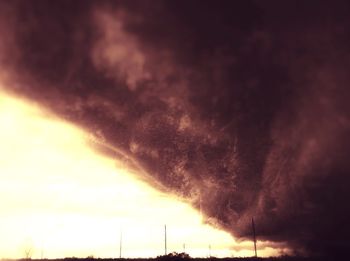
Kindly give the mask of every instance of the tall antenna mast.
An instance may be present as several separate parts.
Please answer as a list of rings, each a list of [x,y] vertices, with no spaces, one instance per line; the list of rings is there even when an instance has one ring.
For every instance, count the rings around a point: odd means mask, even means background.
[[[256,236],[255,225],[253,217],[252,219],[252,225],[253,235],[254,249],[255,253],[255,257],[257,257],[257,253],[256,242]]]
[[[202,197],[200,193],[199,204],[200,217],[200,221],[203,222],[203,218],[202,205]]]
[[[120,230],[120,240],[119,253],[119,257],[121,260],[122,256],[122,230]]]
[[[164,227],[165,228],[164,232],[165,242],[165,255],[167,255],[167,232],[166,223]]]

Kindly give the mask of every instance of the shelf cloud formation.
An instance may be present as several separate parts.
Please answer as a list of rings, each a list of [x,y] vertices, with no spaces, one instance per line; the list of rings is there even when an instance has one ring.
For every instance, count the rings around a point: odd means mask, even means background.
[[[350,208],[346,201],[349,197],[350,113],[349,73],[350,63],[349,12],[350,6],[348,2],[300,1],[181,1],[40,1],[0,1],[0,54],[1,76],[12,93],[32,99],[49,108],[58,115],[86,129],[105,144],[118,149],[118,155],[108,149],[98,148],[144,170],[141,178],[148,179],[168,191],[188,200],[205,215],[208,222],[228,231],[241,240],[251,238],[251,217],[255,219],[258,239],[286,244],[296,251],[306,254],[341,254],[350,247]]]

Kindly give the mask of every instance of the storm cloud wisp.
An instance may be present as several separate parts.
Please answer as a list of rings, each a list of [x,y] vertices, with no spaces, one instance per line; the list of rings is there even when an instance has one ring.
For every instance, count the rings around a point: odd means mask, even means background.
[[[315,0],[300,4],[275,1],[238,3],[229,1],[156,1],[75,1],[13,1],[1,3],[0,32],[8,37],[0,44],[0,62],[10,91],[34,99],[59,115],[89,130],[94,136],[120,150],[119,157],[123,157],[147,172],[150,178],[167,190],[190,201],[206,215],[207,221],[229,231],[238,238],[251,238],[250,219],[255,217],[258,234],[259,239],[287,243],[291,248],[312,254],[341,253],[349,248],[350,214],[349,204],[343,203],[348,197],[350,163],[347,158],[350,153],[348,134],[350,129],[349,82],[349,38],[347,34],[349,4],[341,1],[329,7]]]

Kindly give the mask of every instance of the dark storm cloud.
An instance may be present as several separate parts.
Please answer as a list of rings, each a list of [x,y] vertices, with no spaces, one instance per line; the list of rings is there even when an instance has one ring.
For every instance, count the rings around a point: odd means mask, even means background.
[[[347,236],[350,232],[348,194],[350,165],[347,158],[350,153],[349,134],[350,129],[348,75],[347,70],[350,64],[348,29],[350,25],[349,6],[345,1],[329,4],[317,1],[267,1],[263,2],[209,1],[13,1],[1,3],[1,33],[7,36],[0,46],[2,67],[12,72],[12,91],[36,100],[55,111],[59,115],[80,125],[111,146],[118,149],[116,156],[145,171],[169,191],[189,200],[207,216],[208,222],[218,225],[240,238],[251,238],[250,219],[255,216],[258,238],[278,242],[286,242],[295,249],[312,253],[343,253],[350,245]]]

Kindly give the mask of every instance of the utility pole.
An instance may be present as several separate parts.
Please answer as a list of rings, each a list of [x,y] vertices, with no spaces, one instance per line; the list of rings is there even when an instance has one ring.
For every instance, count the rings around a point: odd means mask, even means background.
[[[209,243],[209,257],[211,257],[211,245]]]
[[[253,235],[254,249],[255,253],[255,257],[257,257],[257,253],[256,242],[256,236],[255,225],[253,217],[252,219],[252,225]]]
[[[122,256],[122,230],[120,230],[120,240],[119,253],[119,257],[121,260]]]
[[[167,232],[166,223],[164,227],[165,228],[164,232],[165,242],[164,240],[165,246],[165,255],[167,255]]]
[[[199,204],[200,217],[200,221],[203,222],[203,218],[202,203],[202,197],[200,193]]]
[[[185,243],[183,243],[183,253],[185,253],[186,248],[185,247]]]

